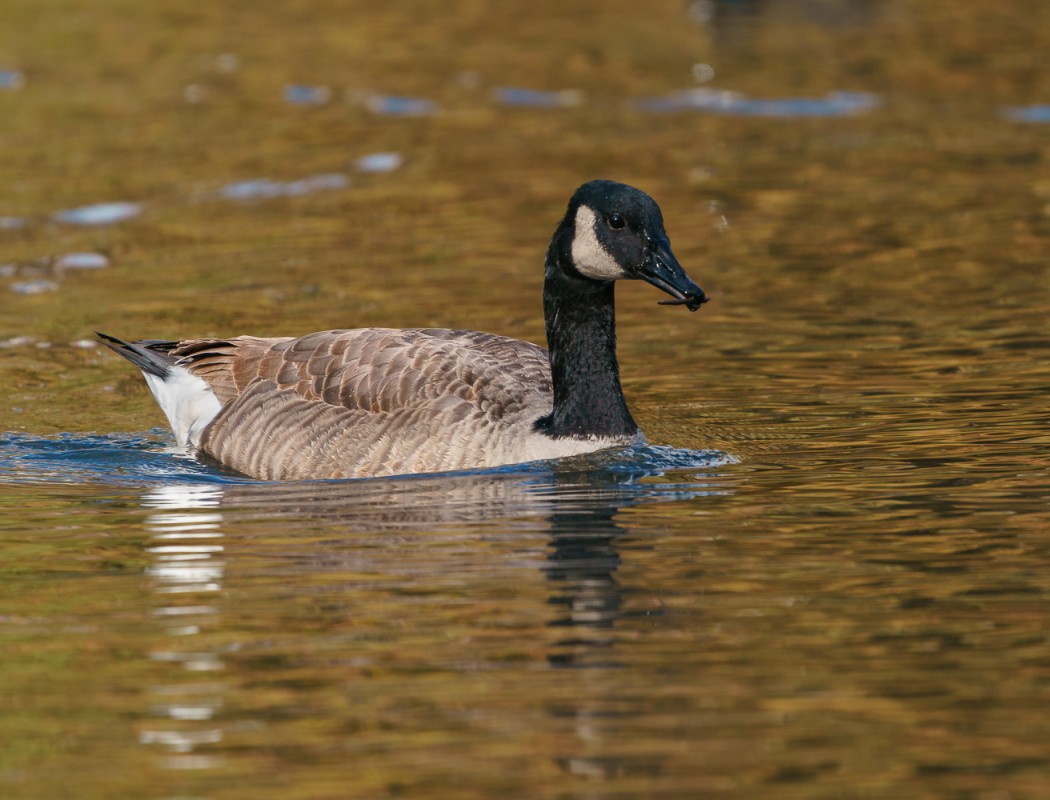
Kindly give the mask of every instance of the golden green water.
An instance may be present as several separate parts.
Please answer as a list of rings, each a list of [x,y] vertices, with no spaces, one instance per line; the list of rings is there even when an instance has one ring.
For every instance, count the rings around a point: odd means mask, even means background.
[[[0,798],[842,798],[1038,798],[1050,795],[1050,406],[1050,129],[1007,111],[1050,104],[1050,6],[1037,0],[997,3],[819,0],[796,3],[485,2],[352,4],[7,0],[0,9],[0,69],[21,73],[20,87],[0,89],[0,431]],[[596,176],[636,183],[660,201],[677,256],[713,299],[698,315],[659,306],[651,286],[619,288],[620,366],[633,412],[654,443],[732,457],[706,462],[586,463],[467,476],[277,487],[232,480],[171,454],[151,397],[124,362],[80,343],[97,330],[134,338],[303,333],[328,327],[413,325],[478,328],[539,341],[541,257],[574,186]],[[638,103],[699,86],[761,100],[871,92],[878,105],[849,116],[767,117],[693,110],[654,114]],[[347,175],[349,187],[234,201],[223,188],[256,178],[288,183],[323,174]],[[54,220],[59,211],[118,200],[142,204],[132,220],[81,227]],[[513,107],[493,97],[500,87],[579,91],[567,107]],[[369,110],[369,95],[427,98],[435,113],[402,117]],[[400,153],[401,168],[373,175],[353,165],[375,152]],[[107,256],[104,269],[58,269],[54,259],[81,251]],[[321,104],[288,102],[288,86],[325,87]]]

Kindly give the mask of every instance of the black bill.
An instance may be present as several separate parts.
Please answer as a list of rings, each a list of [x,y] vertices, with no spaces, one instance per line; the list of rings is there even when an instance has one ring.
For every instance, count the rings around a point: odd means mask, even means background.
[[[660,301],[662,305],[684,305],[691,311],[697,311],[702,304],[710,301],[703,289],[692,281],[681,266],[671,250],[669,241],[664,239],[655,243],[647,258],[637,271],[637,276],[670,295],[675,299]]]

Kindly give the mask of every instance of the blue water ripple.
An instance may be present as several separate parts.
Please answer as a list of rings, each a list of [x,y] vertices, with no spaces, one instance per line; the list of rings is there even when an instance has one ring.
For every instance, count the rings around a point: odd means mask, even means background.
[[[870,93],[841,91],[832,92],[821,98],[800,98],[756,99],[737,92],[707,88],[698,88],[671,93],[665,96],[639,99],[634,106],[640,110],[652,113],[670,113],[682,111],[699,111],[726,115],[787,118],[808,117],[832,117],[849,116],[868,111],[878,106],[880,102],[878,96]]]
[[[344,189],[350,185],[350,178],[342,173],[323,173],[288,182],[277,181],[270,179],[253,179],[234,182],[222,187],[219,193],[224,198],[238,201],[301,196],[321,191],[331,191]]]
[[[142,204],[133,202],[108,202],[88,205],[60,211],[54,214],[54,219],[62,223],[89,226],[98,226],[112,224],[134,218],[142,212]]]
[[[1024,107],[1009,107],[1002,109],[1001,113],[1005,118],[1016,121],[1035,123],[1050,123],[1050,105],[1035,105]]]
[[[22,88],[25,83],[25,75],[20,71],[16,70],[2,69],[0,72],[0,90],[16,90]]]
[[[217,466],[200,462],[174,445],[170,432],[159,428],[143,433],[81,434],[67,433],[45,436],[14,432],[0,433],[0,483],[144,485],[173,482],[264,483],[230,473]],[[551,476],[589,475],[589,480],[608,481],[620,486],[671,472],[707,472],[738,462],[733,456],[720,451],[682,449],[656,445],[638,445],[553,461],[540,461],[486,469],[444,473],[445,477],[488,475],[518,476],[548,482]],[[434,474],[372,479],[352,479],[317,483],[434,479]],[[695,494],[696,486],[689,481],[680,488]]]
[[[506,105],[537,108],[559,108],[576,106],[581,104],[583,97],[581,92],[577,90],[546,91],[512,87],[499,87],[492,91],[495,101]]]
[[[391,116],[415,117],[428,116],[437,112],[438,108],[437,104],[430,99],[403,96],[369,95],[364,102],[367,109],[377,114]]]
[[[363,156],[355,160],[354,167],[360,172],[371,174],[391,172],[400,168],[403,162],[402,156],[396,152],[378,152]]]
[[[323,105],[328,103],[332,96],[331,90],[325,86],[291,85],[284,89],[284,98],[286,102],[296,105]]]

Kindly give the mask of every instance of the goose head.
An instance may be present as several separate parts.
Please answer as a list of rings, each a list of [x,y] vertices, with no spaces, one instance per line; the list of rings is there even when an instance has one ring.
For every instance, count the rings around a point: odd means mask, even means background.
[[[673,298],[661,304],[684,305],[694,312],[709,299],[704,292],[685,272],[672,251],[659,206],[648,194],[631,186],[607,180],[595,180],[581,185],[573,195],[554,242],[559,258],[553,268],[562,270],[571,277],[603,284],[622,279],[641,279],[664,291]]]

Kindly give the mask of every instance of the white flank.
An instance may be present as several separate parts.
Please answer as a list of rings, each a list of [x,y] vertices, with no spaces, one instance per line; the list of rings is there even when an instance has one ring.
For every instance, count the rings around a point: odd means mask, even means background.
[[[588,277],[598,280],[616,280],[625,277],[624,270],[599,242],[596,232],[597,215],[590,207],[582,205],[578,208],[575,218],[575,228],[571,252],[574,264],[577,270]]]
[[[221,404],[205,382],[183,367],[174,366],[164,379],[151,374],[143,373],[147,383],[157,402],[166,416],[180,446],[185,447],[197,447],[203,430],[221,410]]]
[[[595,436],[583,438],[552,438],[540,433],[532,431],[523,442],[524,446],[516,455],[515,461],[527,462],[575,456],[607,449],[647,443],[647,439],[640,431],[632,436],[622,437],[605,437]]]

